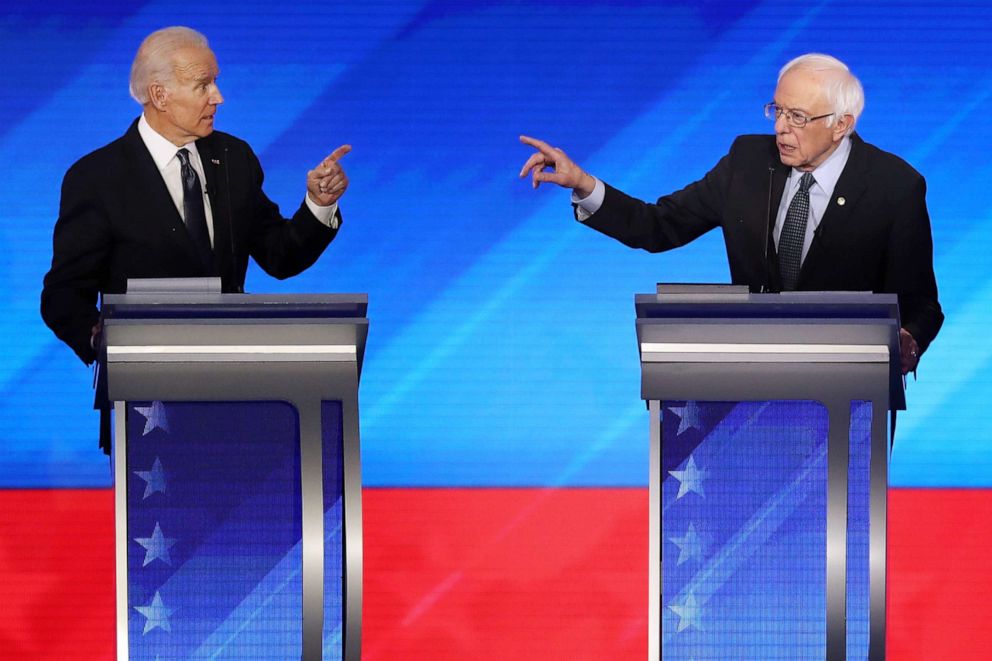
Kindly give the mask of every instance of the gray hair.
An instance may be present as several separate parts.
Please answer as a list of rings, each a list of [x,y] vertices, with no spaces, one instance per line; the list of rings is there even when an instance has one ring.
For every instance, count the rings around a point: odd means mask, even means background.
[[[860,81],[843,62],[832,56],[819,53],[808,53],[795,58],[784,65],[779,72],[778,80],[780,81],[786,73],[798,69],[834,74],[823,85],[824,96],[835,114],[825,120],[828,126],[832,125],[838,116],[851,115],[854,120],[847,134],[852,132],[857,121],[864,108],[864,92]]]
[[[208,41],[204,35],[190,28],[181,26],[174,26],[157,30],[146,37],[141,44],[132,63],[129,86],[131,96],[141,105],[149,103],[148,86],[154,82],[166,84],[175,81],[175,73],[172,60],[173,55],[183,48],[192,47],[209,48]]]

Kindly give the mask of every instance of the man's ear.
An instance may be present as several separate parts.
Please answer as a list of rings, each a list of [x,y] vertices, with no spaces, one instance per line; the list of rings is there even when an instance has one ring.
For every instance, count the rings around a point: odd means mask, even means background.
[[[154,82],[148,86],[148,96],[149,100],[156,109],[160,111],[164,110],[168,96],[168,91],[165,86],[160,83]]]
[[[847,135],[854,124],[854,117],[848,113],[840,116],[833,126],[833,138],[835,142]]]

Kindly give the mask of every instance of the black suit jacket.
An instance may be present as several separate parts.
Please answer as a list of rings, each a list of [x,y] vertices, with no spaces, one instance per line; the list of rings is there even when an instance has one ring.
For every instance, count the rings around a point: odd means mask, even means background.
[[[300,273],[314,263],[337,232],[318,221],[303,202],[289,222],[262,191],[263,173],[257,158],[245,141],[217,131],[195,142],[203,165],[213,218],[215,271],[205,271],[158,169],[139,134],[136,120],[122,137],[77,161],[68,171],[63,182],[59,216],[54,229],[52,266],[44,280],[40,309],[47,325],[89,365],[97,356],[91,345],[91,329],[98,320],[97,301],[100,294],[125,292],[127,278],[221,276],[224,292],[242,292],[249,254],[268,274],[281,279]]]
[[[867,291],[898,294],[902,326],[914,336],[922,352],[932,342],[943,322],[933,267],[931,227],[925,199],[925,179],[903,160],[868,144],[854,133],[850,155],[802,265],[797,288],[808,291]],[[630,246],[658,252],[682,246],[715,227],[722,228],[733,283],[777,291],[782,289],[771,231],[790,170],[779,158],[773,135],[738,136],[728,153],[702,179],[649,205],[607,185],[604,204],[584,223]]]

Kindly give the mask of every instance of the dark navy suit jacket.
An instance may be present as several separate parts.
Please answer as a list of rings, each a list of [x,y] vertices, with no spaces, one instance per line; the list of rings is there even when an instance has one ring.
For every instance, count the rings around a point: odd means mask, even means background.
[[[943,321],[934,271],[931,229],[925,198],[925,179],[902,159],[866,143],[853,133],[851,153],[819,225],[802,266],[797,288],[806,291],[868,291],[898,294],[902,326],[914,336],[922,352],[935,337]],[[780,162],[773,135],[738,136],[727,155],[700,180],[649,205],[607,185],[603,206],[584,223],[633,247],[658,252],[681,246],[714,228],[722,228],[733,283],[777,291],[782,289],[771,232],[790,169]]]
[[[203,165],[213,218],[215,271],[209,272],[202,266],[190,237],[161,176],[138,131],[136,120],[122,137],[77,161],[68,171],[63,182],[59,216],[54,229],[52,265],[44,280],[40,310],[47,325],[89,365],[97,356],[90,345],[91,329],[98,321],[98,295],[125,292],[127,278],[221,276],[224,292],[242,292],[249,254],[268,274],[281,279],[300,273],[316,261],[337,232],[318,221],[303,202],[291,221],[282,217],[277,206],[262,192],[263,173],[257,158],[246,142],[217,131],[195,142]]]
[[[46,324],[88,365],[98,357],[91,343],[91,329],[99,320],[98,301],[102,294],[125,293],[128,278],[199,277],[220,275],[224,292],[242,292],[249,255],[273,277],[284,279],[305,270],[316,261],[338,231],[318,221],[303,201],[291,220],[283,218],[277,206],[262,192],[263,173],[257,158],[245,141],[217,131],[195,142],[205,171],[205,188],[211,204],[214,232],[214,269],[204,267],[158,169],[139,134],[136,120],[122,137],[75,162],[63,179],[59,216],[54,229],[52,262],[41,293],[41,313]],[[105,380],[97,383],[95,407],[101,410],[100,446],[110,454],[110,422]]]

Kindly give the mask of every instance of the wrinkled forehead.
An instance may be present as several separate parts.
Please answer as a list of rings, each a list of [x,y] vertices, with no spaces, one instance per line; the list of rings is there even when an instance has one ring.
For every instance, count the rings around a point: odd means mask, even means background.
[[[218,66],[215,55],[209,48],[191,46],[177,50],[172,57],[173,69],[178,80],[188,80],[211,79],[216,78],[219,72]]]

